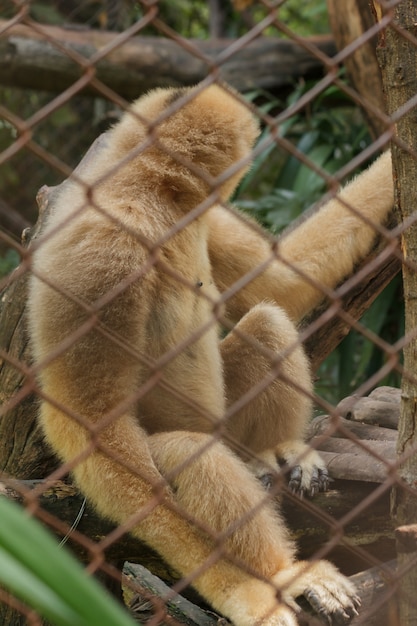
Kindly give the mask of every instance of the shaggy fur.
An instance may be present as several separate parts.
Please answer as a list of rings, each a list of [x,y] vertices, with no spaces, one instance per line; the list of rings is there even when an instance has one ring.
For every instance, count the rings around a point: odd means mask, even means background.
[[[202,89],[156,90],[138,100],[109,133],[107,147],[95,157],[82,181],[73,181],[63,190],[34,253],[29,308],[31,338],[43,396],[40,417],[47,439],[62,460],[68,462],[81,489],[101,514],[119,524],[128,524],[132,533],[150,545],[183,576],[192,576],[193,585],[217,609],[239,626],[295,626],[295,597],[304,593],[331,620],[350,621],[357,603],[352,585],[326,560],[310,564],[297,562],[286,529],[263,488],[246,463],[255,457],[275,465],[277,456],[301,465],[300,490],[309,490],[314,472],[325,470],[320,457],[302,442],[311,409],[311,382],[308,362],[297,340],[296,323],[323,298],[318,283],[333,288],[369,249],[374,239],[374,229],[336,198],[282,240],[276,256],[268,239],[223,206],[247,169],[258,126],[235,92],[217,85]],[[393,205],[390,155],[386,154],[341,192],[340,197],[373,222],[382,222]],[[223,340],[219,339],[217,319],[222,316],[236,324]],[[211,557],[219,533],[224,539],[224,553]],[[251,280],[237,289],[234,283],[260,267]]]

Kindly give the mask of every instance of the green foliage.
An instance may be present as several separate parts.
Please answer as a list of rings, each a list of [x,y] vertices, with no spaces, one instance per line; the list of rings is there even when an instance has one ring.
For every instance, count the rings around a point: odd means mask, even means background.
[[[370,338],[358,331],[351,331],[338,347],[324,362],[319,370],[316,385],[316,391],[318,395],[335,404],[345,397],[351,394],[384,366],[387,359],[386,354],[376,344],[373,337],[382,339],[389,344],[393,344],[404,335],[404,305],[401,293],[401,276],[397,276],[376,299],[369,309],[364,315],[360,322],[366,332],[371,334]],[[390,385],[398,388],[401,383],[401,377],[398,371],[392,371],[378,380],[378,385]]]
[[[234,38],[247,34],[249,28],[261,22],[271,11],[261,3],[255,3],[242,12],[234,9],[231,0],[220,2],[217,9],[210,9],[209,3],[202,0],[159,0],[158,4],[159,16],[161,20],[176,32],[183,37],[204,39],[210,36],[210,10],[216,10],[219,14],[219,20],[221,24],[221,37]],[[276,11],[277,22],[281,21],[285,26],[299,36],[310,36],[329,32],[326,0],[286,0]],[[136,19],[144,16],[148,10],[148,5],[139,0],[135,5]],[[262,31],[264,36],[284,36],[279,28],[274,24]],[[151,26],[146,28],[143,34],[158,34],[158,30]]]
[[[17,251],[13,249],[8,249],[3,256],[0,256],[0,278],[1,278],[7,275],[14,269],[17,267],[20,261],[20,257]]]
[[[328,16],[326,0],[305,0],[301,3],[300,0],[287,0],[279,10],[279,18],[294,32],[301,36],[308,36],[326,33],[330,31],[328,20]]]
[[[88,576],[86,572],[64,548],[60,547],[43,527],[35,520],[30,518],[19,506],[0,496],[0,584],[33,608],[56,626],[133,626],[134,622],[122,608],[110,598],[95,580]]]
[[[298,113],[284,122],[279,129],[279,137],[291,142],[303,158],[298,158],[290,154],[280,147],[279,140],[271,145],[256,158],[252,168],[240,186],[234,200],[239,207],[253,215],[266,227],[277,233],[287,226],[315,201],[321,198],[327,189],[325,178],[311,168],[310,163],[330,174],[334,173],[346,164],[367,145],[369,138],[366,127],[358,110],[350,104],[343,92],[335,87],[330,87],[313,100],[309,110]],[[267,101],[260,108],[265,112],[278,108],[286,108],[296,103],[314,84],[302,82],[298,85],[284,104],[260,91],[253,92],[248,96],[252,101],[262,96]],[[261,144],[272,133],[267,126],[263,131],[259,140]]]

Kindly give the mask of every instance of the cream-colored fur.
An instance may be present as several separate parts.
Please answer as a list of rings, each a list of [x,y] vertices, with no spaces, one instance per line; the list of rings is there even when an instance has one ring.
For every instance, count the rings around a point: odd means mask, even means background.
[[[190,576],[197,590],[238,626],[295,626],[295,597],[303,593],[330,618],[349,619],[355,612],[354,588],[329,562],[298,563],[282,521],[247,464],[255,456],[274,465],[278,456],[299,464],[303,472],[298,489],[309,489],[314,471],[325,469],[319,457],[302,442],[311,407],[311,382],[307,359],[297,340],[296,322],[323,298],[319,289],[286,264],[290,263],[317,282],[333,288],[372,245],[375,229],[335,198],[281,241],[277,255],[266,238],[223,206],[247,168],[259,128],[236,94],[218,85],[202,89],[157,90],[138,100],[109,134],[106,148],[95,157],[81,181],[73,181],[62,193],[34,253],[29,305],[30,331],[43,400],[40,417],[47,438],[60,457],[69,464],[82,491],[105,517],[124,525],[161,554],[182,576]],[[371,222],[382,222],[392,206],[391,164],[387,153],[340,195]],[[219,340],[217,318],[224,316],[236,324],[223,340]],[[245,285],[242,278],[259,266],[264,268]]]

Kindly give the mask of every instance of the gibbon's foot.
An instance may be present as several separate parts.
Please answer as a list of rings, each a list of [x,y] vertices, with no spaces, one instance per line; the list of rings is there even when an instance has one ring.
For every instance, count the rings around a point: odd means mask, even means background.
[[[357,598],[352,600],[352,605],[348,607],[337,607],[332,613],[328,613],[326,609],[320,605],[320,601],[313,590],[306,590],[305,595],[297,599],[300,605],[306,612],[310,612],[314,607],[314,614],[317,615],[318,619],[329,626],[345,626],[351,622],[353,618],[359,615],[358,610],[360,607],[360,600]]]
[[[311,497],[313,497],[318,493],[327,491],[331,480],[329,476],[327,468],[318,467],[314,465],[311,469],[310,483],[307,486],[303,480],[303,469],[302,465],[297,465],[291,469],[289,475],[288,486],[292,493],[298,494],[302,497],[305,493]]]
[[[354,585],[331,564],[327,561],[318,561],[316,562],[297,562],[289,570],[285,570],[274,576],[273,582],[284,590],[283,595],[290,594],[297,602],[300,607],[314,613],[322,622],[331,626],[343,626],[349,623],[358,613],[361,603],[360,599],[357,594]]]
[[[280,481],[288,480],[288,486],[292,493],[302,496],[306,494],[312,498],[318,493],[327,491],[331,480],[326,467],[319,454],[303,442],[289,442],[282,445],[276,450],[266,452],[249,462],[248,465],[252,472],[258,479],[266,490],[269,490]]]
[[[281,467],[288,466],[288,485],[290,490],[294,493],[301,495],[308,495],[312,497],[321,491],[327,491],[331,479],[330,479],[326,465],[316,450],[311,449],[309,445],[301,441],[292,441],[281,444],[275,451],[278,462]]]
[[[270,472],[268,472],[258,476],[258,479],[261,483],[264,488],[268,491],[272,488],[273,485],[276,480],[276,475]]]
[[[332,479],[329,476],[327,468],[320,468],[316,466],[312,467],[310,483],[307,488],[302,479],[303,473],[303,469],[301,465],[297,465],[289,471],[288,487],[292,493],[300,495],[302,498],[305,493],[312,498],[319,492],[326,492]],[[277,480],[277,475],[267,471],[258,475],[258,478],[264,488],[269,491]]]
[[[340,603],[338,607],[332,602],[327,602],[327,606],[323,606],[323,599],[319,589],[318,590],[311,587],[305,590],[303,596],[297,598],[297,602],[302,608],[308,612],[314,612],[323,623],[329,626],[344,626],[350,623],[353,618],[359,615],[358,610],[361,606],[361,602],[359,597],[355,595],[350,597],[350,600],[346,601],[342,604]]]

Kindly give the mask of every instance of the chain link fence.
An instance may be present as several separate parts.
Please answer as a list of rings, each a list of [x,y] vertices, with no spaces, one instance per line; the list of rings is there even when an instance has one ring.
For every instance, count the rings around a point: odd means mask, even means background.
[[[415,34],[401,23],[405,2],[344,5],[310,2],[300,13],[292,2],[174,3],[143,1],[135,3],[109,2],[9,2],[0,18],[0,163],[0,250],[2,254],[0,466],[3,501],[16,500],[47,527],[138,621],[154,624],[264,624],[282,626],[325,623],[406,625],[416,623],[415,440],[413,414],[415,373],[401,351],[414,348],[413,286],[401,287],[400,268],[413,275],[413,213],[401,209],[414,204],[409,182],[415,157],[412,126],[414,99],[404,95],[414,78],[406,52],[397,61],[393,79],[387,78],[389,32],[412,51]],[[62,621],[46,610],[33,580],[18,586],[6,555],[11,553],[37,576],[35,538],[10,533],[12,518],[5,517],[0,527],[4,574],[0,576],[0,612],[3,624],[102,623],[98,605],[91,607],[98,620]],[[403,101],[394,110],[389,97],[400,85]],[[316,32],[305,32],[308,9]],[[322,25],[329,13],[333,35]],[[388,151],[393,145],[394,180]],[[109,624],[123,623],[107,612]]]

